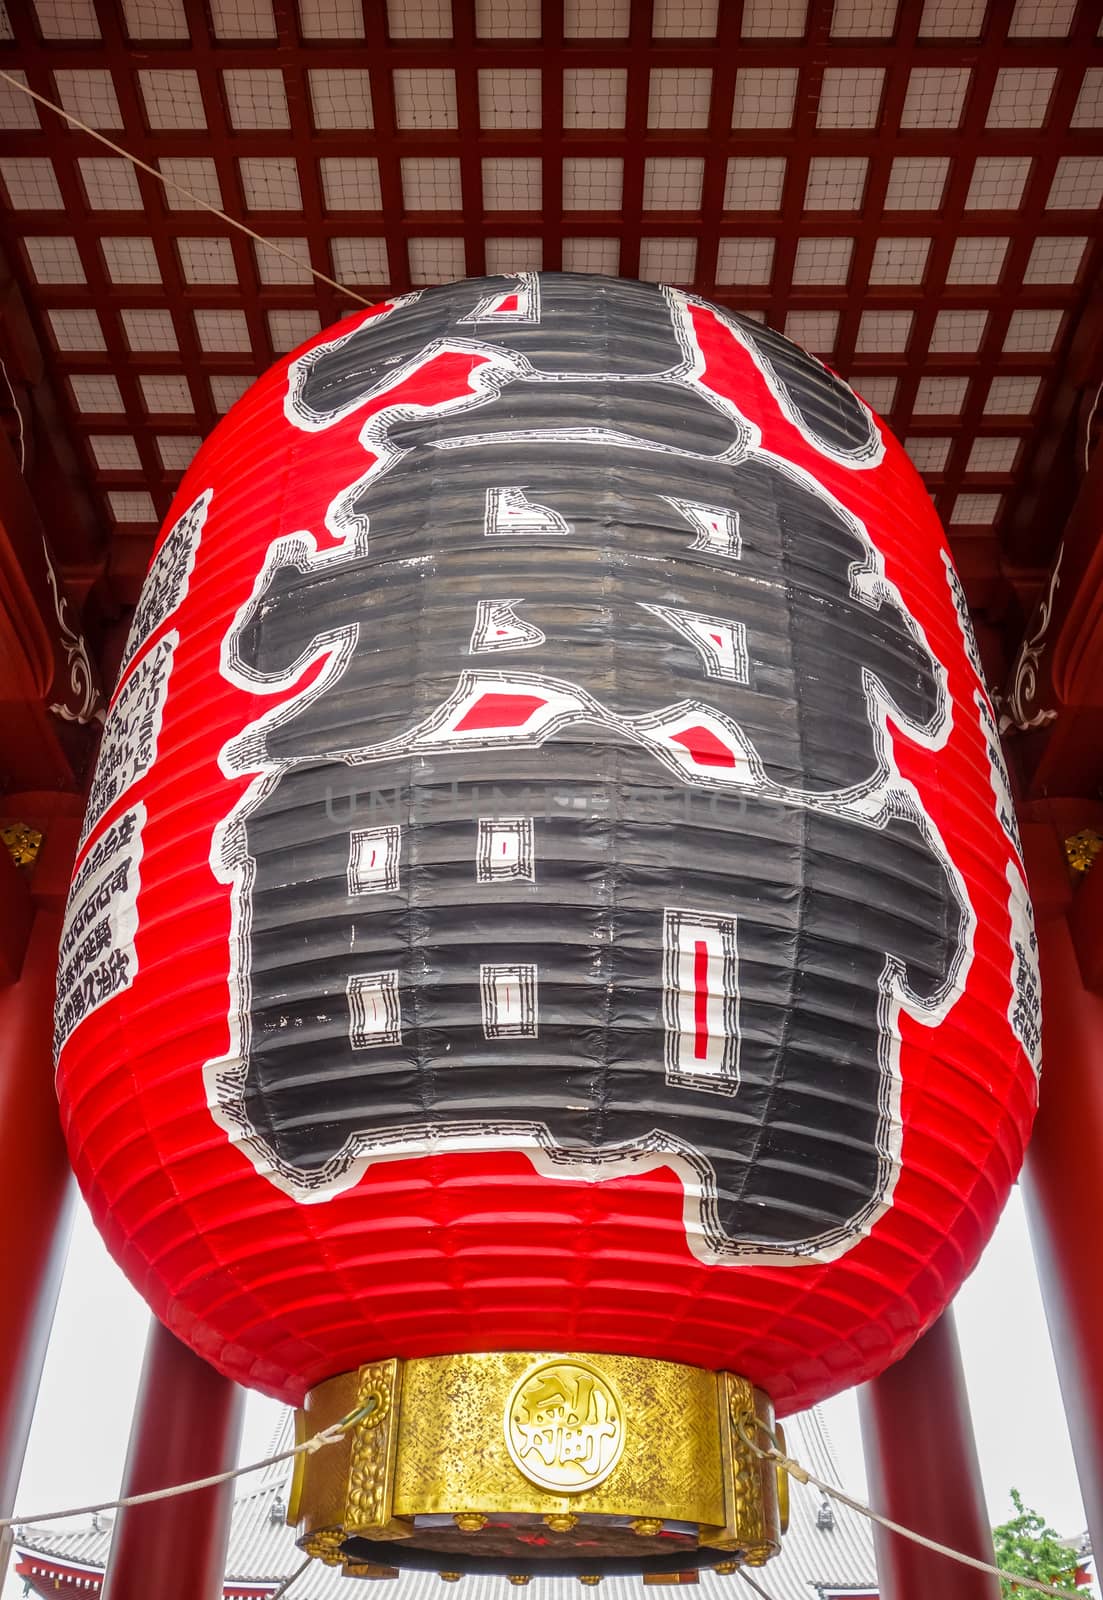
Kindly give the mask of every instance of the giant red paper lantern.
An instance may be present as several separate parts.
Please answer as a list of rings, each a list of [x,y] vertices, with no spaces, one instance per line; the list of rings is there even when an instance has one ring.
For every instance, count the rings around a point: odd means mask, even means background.
[[[927,495],[899,446],[842,381],[775,333],[678,291],[596,278],[529,274],[429,289],[354,315],[273,367],[218,426],[185,476],[144,587],[104,736],[62,943],[57,1035],[62,1108],[79,1181],[116,1257],[165,1323],[228,1375],[288,1400],[367,1363],[510,1352],[594,1354],[741,1374],[787,1411],[872,1375],[901,1353],[940,1311],[977,1258],[1019,1166],[1037,1094],[1038,988],[1030,914],[1010,799],[962,593]],[[602,1421],[636,1368],[581,1380],[584,1402],[521,1374],[513,1401]],[[611,1484],[598,1432],[584,1446]],[[545,1448],[537,1428],[513,1452]]]

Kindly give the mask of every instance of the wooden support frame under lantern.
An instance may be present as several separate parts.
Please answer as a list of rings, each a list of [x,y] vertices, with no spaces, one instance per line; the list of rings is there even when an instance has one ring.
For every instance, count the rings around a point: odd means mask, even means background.
[[[785,1485],[745,1442],[748,1430],[774,1427],[769,1398],[741,1377],[669,1362],[616,1355],[497,1352],[374,1362],[320,1384],[296,1417],[301,1441],[369,1404],[374,1408],[336,1445],[317,1454],[299,1454],[288,1513],[304,1552],[347,1569],[389,1557],[395,1564],[511,1572],[549,1570],[642,1570],[661,1563],[690,1568],[715,1551],[758,1566],[779,1550]]]

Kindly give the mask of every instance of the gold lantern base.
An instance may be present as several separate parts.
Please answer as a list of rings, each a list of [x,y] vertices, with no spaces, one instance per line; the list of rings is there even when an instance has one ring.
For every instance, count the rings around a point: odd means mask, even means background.
[[[743,1378],[670,1362],[618,1355],[536,1352],[497,1352],[373,1362],[315,1387],[296,1419],[302,1441],[368,1404],[374,1407],[334,1446],[298,1456],[288,1515],[304,1551],[357,1577],[384,1576],[405,1565],[438,1571],[449,1580],[466,1572],[499,1572],[521,1583],[542,1570],[597,1581],[607,1572],[673,1572],[703,1565],[761,1564],[777,1551],[784,1525],[784,1482],[745,1443],[759,1425],[774,1428],[771,1402]]]

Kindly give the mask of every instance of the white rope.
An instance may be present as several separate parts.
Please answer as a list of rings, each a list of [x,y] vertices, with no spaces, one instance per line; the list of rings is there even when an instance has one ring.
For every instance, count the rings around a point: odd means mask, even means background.
[[[159,171],[32,88],[7,72],[0,69],[0,80],[55,113],[71,125],[100,143],[168,188],[186,197],[198,207],[209,212],[246,235],[260,245],[292,262],[300,271],[304,263],[271,239],[265,237]],[[372,302],[310,265],[308,270],[313,278],[346,295],[364,306],[370,306]]]
[[[745,1430],[741,1421],[736,1421],[736,1428],[743,1442],[763,1460],[769,1460],[784,1470],[799,1483],[812,1485],[826,1495],[891,1532],[923,1547],[969,1567],[1008,1581],[1019,1588],[1046,1595],[1067,1598],[1071,1591],[999,1567],[936,1541],[902,1525],[879,1513],[866,1504],[848,1495],[834,1485],[821,1479],[777,1448],[776,1444],[768,1449],[762,1448]],[[756,1427],[762,1428],[761,1422],[754,1418]]]
[[[271,1595],[267,1596],[265,1600],[281,1600],[296,1580],[311,1566],[313,1558],[308,1556],[300,1566],[291,1574],[282,1583]]]
[[[738,1568],[739,1576],[760,1596],[765,1600],[773,1600],[773,1598],[766,1589],[753,1578],[750,1575],[745,1568]]]
[[[113,1501],[59,1510],[0,1518],[0,1530],[72,1517],[84,1516],[146,1504],[181,1496],[217,1486],[303,1454],[312,1454],[327,1446],[338,1442],[351,1427],[375,1408],[374,1402],[360,1408],[298,1445],[254,1463],[199,1479],[161,1489],[122,1497]]]
[[[822,1493],[895,1534],[954,1561],[1013,1583],[1017,1587],[1048,1596],[1067,1597],[1070,1591],[1001,1568],[929,1538],[890,1519],[816,1475],[773,1445],[766,1450],[748,1434],[741,1419],[734,1423],[741,1439],[760,1459],[774,1463],[801,1484],[812,1485]],[[0,1519],[0,1529],[116,1510],[173,1498],[216,1486],[306,1453],[311,1454],[339,1441],[350,1428],[375,1409],[377,1403],[374,1399],[299,1445],[247,1466],[178,1485],[92,1505]],[[292,1583],[307,1569],[308,1559],[268,1600],[280,1600]],[[758,1594],[770,1600],[767,1592],[742,1568],[739,1573]],[[756,1427],[763,1428],[758,1419],[753,1419]]]

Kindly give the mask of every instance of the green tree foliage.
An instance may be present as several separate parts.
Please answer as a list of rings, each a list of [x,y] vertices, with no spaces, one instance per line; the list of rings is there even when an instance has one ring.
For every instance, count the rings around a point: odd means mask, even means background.
[[[1061,1543],[1057,1533],[1038,1512],[1025,1506],[1018,1491],[1012,1487],[1010,1492],[1014,1510],[1014,1516],[992,1529],[997,1565],[1003,1569],[1076,1593],[1078,1559],[1074,1551]],[[1011,1580],[1001,1579],[1004,1600],[1016,1595],[1018,1600],[1027,1600],[1030,1591],[1021,1589]]]

